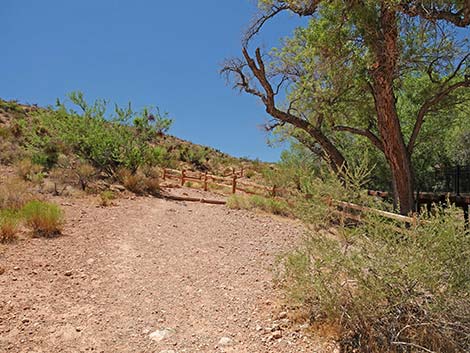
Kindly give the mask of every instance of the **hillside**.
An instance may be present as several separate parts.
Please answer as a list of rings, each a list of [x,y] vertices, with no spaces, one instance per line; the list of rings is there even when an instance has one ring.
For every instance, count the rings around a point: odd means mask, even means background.
[[[166,134],[156,134],[150,143],[163,147],[169,154],[169,160],[165,162],[171,164],[175,167],[187,168],[189,169],[209,172],[213,174],[220,174],[233,168],[239,168],[243,167],[259,170],[271,164],[259,161],[255,161],[244,158],[236,158],[211,147],[197,144],[182,139],[165,133]],[[7,101],[0,99],[0,123],[1,135],[4,139],[8,139],[11,131],[7,131],[14,128],[18,121],[30,121],[40,113],[45,114],[53,112],[52,108],[45,108],[34,105],[29,105],[21,104],[16,101]],[[13,158],[9,155],[0,157],[0,161],[7,162]]]

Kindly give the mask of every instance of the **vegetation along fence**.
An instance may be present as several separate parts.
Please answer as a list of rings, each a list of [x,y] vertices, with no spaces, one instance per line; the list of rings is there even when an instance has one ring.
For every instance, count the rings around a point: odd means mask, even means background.
[[[270,187],[239,179],[241,179],[240,175],[243,175],[243,171],[239,172],[233,172],[228,176],[217,176],[205,173],[186,170],[177,170],[165,168],[164,167],[162,176],[163,180],[177,180],[182,187],[189,182],[199,184],[205,192],[210,188],[233,194],[237,193],[237,191],[253,195],[274,196],[272,197],[278,196],[282,193],[286,192],[286,190],[275,187],[277,186]]]

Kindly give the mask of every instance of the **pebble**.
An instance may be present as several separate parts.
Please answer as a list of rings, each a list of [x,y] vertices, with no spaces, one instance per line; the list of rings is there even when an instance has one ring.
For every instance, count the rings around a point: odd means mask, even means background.
[[[224,337],[221,338],[218,343],[219,346],[229,346],[233,344],[233,340],[229,337],[224,336]]]
[[[157,330],[150,334],[149,337],[150,339],[154,341],[159,342],[170,337],[175,333],[174,330],[168,329],[164,329],[162,330]]]
[[[287,312],[284,311],[280,313],[279,314],[278,318],[280,319],[284,319],[287,318]]]
[[[67,271],[63,274],[68,277],[72,276],[72,271],[68,270],[70,271]]]

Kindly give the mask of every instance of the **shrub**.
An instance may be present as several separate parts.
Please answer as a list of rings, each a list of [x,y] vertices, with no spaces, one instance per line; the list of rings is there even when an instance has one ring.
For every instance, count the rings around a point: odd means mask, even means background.
[[[62,230],[64,219],[62,210],[57,205],[39,201],[31,201],[22,208],[22,213],[26,223],[33,231],[36,236],[49,237],[60,235]]]
[[[42,172],[44,168],[40,165],[35,163],[30,159],[24,159],[20,161],[19,161],[16,166],[18,176],[20,176],[23,180],[28,181],[38,181],[42,180],[43,176]]]
[[[227,207],[234,209],[249,209],[247,210],[257,209],[261,210],[265,212],[288,217],[294,215],[292,209],[285,200],[264,197],[256,195],[248,196],[237,195],[233,195],[228,198],[227,203]]]
[[[419,226],[414,228],[400,227],[382,219],[366,216],[363,223],[355,227],[342,227],[319,234],[310,234],[300,248],[283,258],[281,282],[295,303],[308,310],[311,325],[335,327],[338,334],[337,338],[343,352],[468,352],[470,345],[470,256],[470,236],[464,231],[462,219],[456,219],[454,210],[450,208],[437,213]]]
[[[104,207],[107,207],[112,205],[113,203],[113,199],[114,201],[116,197],[114,193],[115,192],[113,192],[109,190],[105,190],[100,193],[100,205]]]
[[[19,226],[19,222],[18,218],[14,212],[5,210],[0,213],[0,243],[8,243],[12,242],[16,240]]]
[[[148,193],[149,194],[156,195],[160,192],[159,175],[159,171],[155,168],[150,168],[140,169],[133,173],[128,169],[126,168],[121,168],[118,170],[117,177],[118,179],[126,189],[136,194],[141,195]]]
[[[119,168],[127,168],[134,172],[141,166],[150,165],[161,162],[165,155],[165,151],[151,146],[150,142],[154,141],[160,134],[167,131],[171,124],[171,119],[157,110],[151,111],[147,108],[140,114],[135,113],[130,106],[123,108],[116,106],[114,112],[106,113],[107,101],[99,100],[92,104],[88,104],[80,92],[69,94],[70,100],[81,109],[81,113],[68,109],[58,101],[58,109],[39,112],[31,121],[30,126],[24,127],[25,144],[32,153],[37,163],[44,165],[49,169],[56,164],[60,153],[74,153],[100,171],[110,176],[114,175]]]
[[[0,209],[11,209],[16,210],[21,208],[25,204],[30,201],[32,197],[27,184],[23,180],[16,178],[12,178],[7,180],[4,184],[0,184]]]

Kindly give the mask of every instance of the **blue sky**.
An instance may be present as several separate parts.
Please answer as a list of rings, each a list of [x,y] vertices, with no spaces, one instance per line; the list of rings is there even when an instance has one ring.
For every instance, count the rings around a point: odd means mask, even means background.
[[[176,120],[170,132],[179,137],[214,147],[236,156],[247,156],[269,161],[277,161],[281,149],[267,147],[265,134],[259,127],[267,118],[262,105],[253,97],[238,93],[230,88],[219,74],[221,63],[228,57],[239,56],[243,31],[250,22],[256,10],[256,2],[249,0],[216,1],[94,0],[69,1],[65,0],[3,0],[0,15],[0,31],[2,40],[0,97],[46,106],[74,90],[83,91],[88,100],[103,98],[122,104],[131,101],[135,110],[151,104],[158,106]],[[286,14],[269,24],[264,31],[259,44],[267,48],[277,45],[280,38],[289,34],[299,22],[294,16]]]

